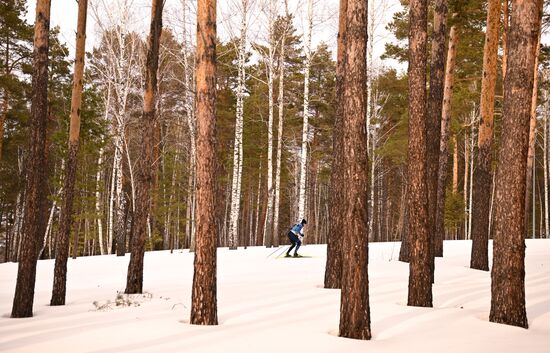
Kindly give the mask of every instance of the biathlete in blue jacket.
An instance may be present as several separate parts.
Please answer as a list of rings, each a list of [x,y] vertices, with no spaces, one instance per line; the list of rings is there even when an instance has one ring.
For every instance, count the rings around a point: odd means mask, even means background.
[[[294,253],[294,257],[300,257],[297,252],[302,242],[301,239],[304,235],[302,229],[303,231],[303,227],[307,224],[307,222],[304,218],[300,223],[296,224],[292,227],[288,233],[288,237],[292,245],[290,247],[287,252],[285,257],[291,257],[290,253],[295,246],[296,248]]]

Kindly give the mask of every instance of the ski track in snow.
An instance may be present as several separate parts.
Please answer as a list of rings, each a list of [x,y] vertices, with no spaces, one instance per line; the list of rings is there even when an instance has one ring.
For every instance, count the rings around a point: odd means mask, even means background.
[[[468,269],[471,241],[445,241],[445,257],[436,259],[436,282],[433,288],[434,308],[407,307],[408,264],[397,261],[400,243],[369,243],[369,286],[373,339],[368,342],[337,337],[339,321],[340,290],[323,289],[326,245],[308,245],[301,248],[300,253],[313,257],[300,259],[265,257],[275,250],[261,247],[234,250],[218,249],[218,326],[197,326],[189,324],[194,255],[186,250],[149,252],[145,254],[144,291],[149,294],[130,296],[131,306],[116,306],[117,291],[124,291],[129,257],[102,256],[68,259],[67,306],[49,307],[54,260],[41,260],[38,265],[33,318],[9,319],[17,271],[16,263],[0,264],[0,352],[77,352],[100,353],[141,352],[235,352],[241,353],[300,352],[374,352],[501,353],[550,352],[550,240],[527,240],[526,271],[526,290],[529,330],[489,322],[490,298],[490,273]],[[99,311],[95,303],[106,306]]]

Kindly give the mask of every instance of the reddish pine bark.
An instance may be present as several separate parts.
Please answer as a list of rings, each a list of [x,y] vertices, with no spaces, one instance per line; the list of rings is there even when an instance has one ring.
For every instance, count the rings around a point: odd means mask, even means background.
[[[343,89],[343,164],[342,183],[345,187],[342,194],[342,215],[347,225],[341,229],[343,243],[341,252],[347,255],[343,258],[342,265],[341,298],[339,336],[367,340],[371,338],[368,284],[368,235],[369,231],[368,220],[368,166],[366,126],[366,101],[364,93],[366,89],[366,65],[367,23],[367,0],[348,0],[346,11],[346,41],[344,70],[346,77]]]
[[[410,266],[408,300],[408,306],[432,307],[432,287],[431,274],[430,245],[428,227],[428,197],[426,156],[427,152],[426,130],[427,126],[426,95],[426,79],[427,6],[427,0],[411,0],[409,18],[410,22],[409,39],[409,135],[408,158],[408,233],[410,244]]]
[[[213,211],[216,204],[215,190],[216,154],[215,130],[216,120],[216,0],[198,0],[197,9],[197,38],[196,61],[196,106],[197,128],[197,155],[201,157],[197,159],[197,196],[196,217],[197,221],[193,284],[192,289],[191,324],[206,325],[217,325],[217,296],[216,263],[217,229]]]
[[[434,264],[435,248],[437,196],[441,128],[441,118],[444,90],[445,66],[445,46],[447,18],[447,0],[435,0],[434,21],[431,45],[430,84],[430,89],[428,99],[427,129],[426,133],[427,149],[428,207],[428,227],[430,247],[429,247],[431,263],[432,283],[434,279],[435,262]]]
[[[342,156],[343,138],[342,134],[343,128],[343,106],[344,70],[346,27],[346,12],[348,0],[340,0],[339,17],[339,26],[337,56],[336,89],[336,113],[333,132],[333,155],[331,181],[331,195],[329,199],[330,204],[329,208],[330,216],[330,230],[327,241],[327,259],[326,263],[324,284],[325,288],[341,288],[342,260],[342,237],[341,233],[343,216],[342,213]]]
[[[443,107],[442,111],[440,140],[439,161],[438,181],[437,190],[437,201],[435,219],[436,225],[434,245],[434,256],[443,257],[443,242],[445,231],[444,217],[445,205],[445,194],[447,182],[448,166],[449,154],[448,149],[450,122],[451,104],[454,80],[454,71],[456,59],[456,51],[459,35],[455,24],[450,30],[445,77]]]
[[[23,222],[23,230],[21,236],[21,248],[18,267],[18,272],[11,318],[32,317],[37,260],[45,229],[45,207],[47,184],[47,158],[46,139],[48,115],[48,43],[50,23],[50,14],[51,0],[37,0],[34,36],[32,91],[29,149],[26,168],[25,203],[25,210]]]
[[[78,160],[81,102],[82,93],[85,51],[86,26],[87,8],[88,0],[79,0],[78,7],[78,16],[76,42],[75,62],[73,78],[68,154],[65,172],[63,202],[63,206],[61,210],[59,230],[56,240],[56,252],[52,295],[50,305],[64,305],[66,294],[67,263],[69,248],[69,239],[73,221],[73,208],[74,190]]]
[[[156,168],[156,161],[154,157],[154,133],[156,117],[157,76],[160,37],[162,29],[162,22],[163,0],[152,0],[150,32],[148,39],[148,47],[146,63],[144,105],[141,126],[141,154],[138,167],[136,181],[137,191],[133,233],[131,241],[131,254],[129,263],[125,293],[142,293],[143,287],[143,272],[144,252],[147,227],[147,221],[151,208],[151,188],[154,181]]]
[[[508,37],[508,64],[504,87],[503,125],[496,180],[493,259],[493,266],[491,276],[491,302],[490,321],[527,328],[528,324],[525,305],[525,267],[524,263],[525,251],[525,222],[524,218],[527,156],[529,133],[530,105],[533,87],[533,76],[535,61],[535,50],[539,25],[538,20],[540,16],[538,0],[513,0],[511,22]]]
[[[498,36],[500,17],[500,0],[490,0],[488,4],[487,17],[487,26],[484,49],[482,84],[481,91],[480,112],[481,116],[479,128],[477,157],[474,162],[472,205],[473,214],[471,227],[472,247],[470,268],[489,271],[488,259],[489,215],[492,179],[491,172],[491,150],[493,135],[493,122],[496,80],[497,76]]]

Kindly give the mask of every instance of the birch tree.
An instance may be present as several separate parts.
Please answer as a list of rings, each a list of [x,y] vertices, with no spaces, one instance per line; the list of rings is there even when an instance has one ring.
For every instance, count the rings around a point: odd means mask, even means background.
[[[285,54],[286,38],[290,25],[290,16],[288,8],[288,1],[285,0],[285,23],[283,33],[280,42],[279,59],[279,73],[278,112],[277,145],[276,161],[275,180],[274,206],[273,227],[273,232],[276,236],[274,240],[274,245],[278,246],[279,223],[280,201],[281,177],[282,149],[283,130],[284,120],[284,96]]]
[[[275,9],[274,0],[269,0],[268,11],[268,51],[267,62],[268,106],[268,135],[267,162],[267,197],[266,216],[264,224],[264,233],[263,240],[265,246],[269,247],[273,245],[273,213],[274,201],[273,178],[273,128],[274,108],[273,85],[275,72],[274,71],[275,49],[274,27],[275,17]]]
[[[126,203],[126,199],[122,189],[123,183],[123,159],[125,155],[130,169],[132,165],[126,143],[126,126],[129,119],[129,103],[130,95],[135,92],[140,83],[141,77],[139,58],[140,41],[136,33],[130,32],[133,15],[132,10],[133,4],[132,0],[117,0],[114,7],[105,3],[105,0],[101,0],[91,6],[93,17],[101,32],[100,52],[96,51],[96,55],[90,64],[101,78],[106,87],[112,90],[103,94],[111,94],[112,98],[107,101],[112,105],[104,108],[108,111],[114,132],[113,137],[114,152],[110,185],[108,207],[107,240],[107,251],[112,254],[112,248],[113,236],[117,241],[117,255],[124,255],[125,249],[125,234],[124,211]],[[133,170],[130,174],[133,200],[135,195],[135,189],[133,181]]]
[[[233,153],[233,164],[231,194],[231,205],[229,227],[229,249],[236,249],[238,245],[238,224],[240,213],[242,174],[243,152],[243,125],[244,103],[244,98],[246,87],[246,71],[245,67],[247,39],[247,18],[251,2],[250,0],[241,0],[239,8],[241,17],[239,43],[238,48],[238,61],[237,66],[238,74],[237,91],[235,135]]]
[[[300,220],[305,218],[306,210],[306,194],[307,150],[307,146],[309,134],[309,81],[311,62],[312,57],[311,42],[313,23],[313,0],[308,0],[307,15],[307,21],[304,37],[305,52],[304,75],[304,92],[303,115],[302,141],[301,145],[300,166],[299,196],[298,211],[298,219]]]

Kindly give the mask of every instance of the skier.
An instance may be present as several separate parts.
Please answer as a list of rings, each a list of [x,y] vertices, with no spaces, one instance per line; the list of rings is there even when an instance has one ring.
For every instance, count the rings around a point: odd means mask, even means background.
[[[296,247],[294,254],[294,257],[301,257],[297,252],[302,242],[301,240],[304,236],[302,229],[307,223],[308,222],[304,219],[303,218],[301,222],[296,224],[292,227],[288,233],[288,237],[292,245],[290,247],[287,252],[285,257],[291,257],[290,253],[293,248]]]

